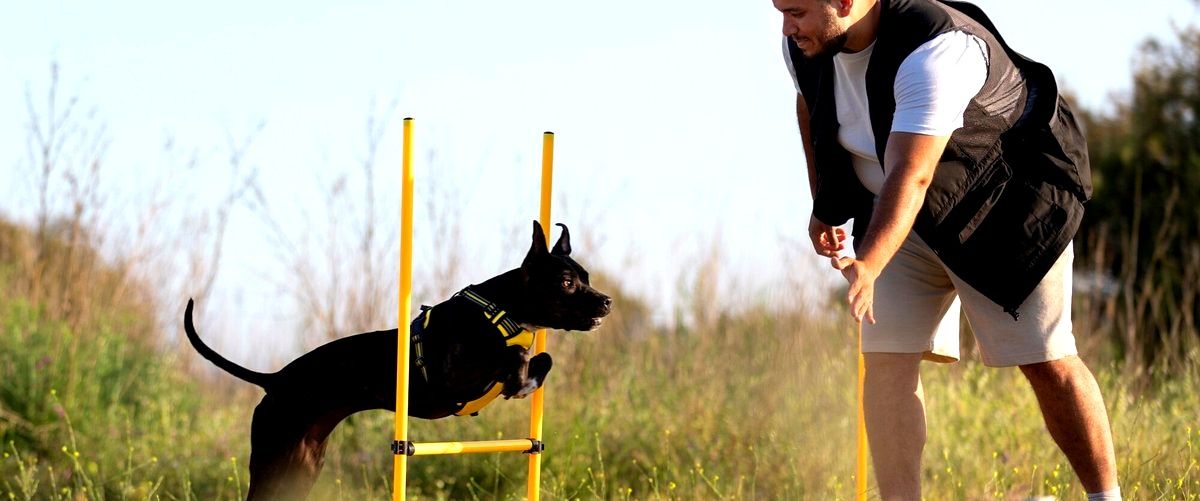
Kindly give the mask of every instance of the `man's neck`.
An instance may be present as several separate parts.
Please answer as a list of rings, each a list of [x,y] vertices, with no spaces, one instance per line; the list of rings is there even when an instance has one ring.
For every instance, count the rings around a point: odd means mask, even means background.
[[[879,1],[862,2],[864,11],[859,19],[850,26],[846,33],[847,37],[846,43],[843,49],[844,52],[855,53],[864,50],[874,42],[877,36],[882,5]]]

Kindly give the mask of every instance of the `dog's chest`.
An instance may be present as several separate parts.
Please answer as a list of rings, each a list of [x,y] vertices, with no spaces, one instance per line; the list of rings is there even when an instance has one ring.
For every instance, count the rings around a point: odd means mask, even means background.
[[[523,329],[502,310],[488,311],[474,303],[458,296],[431,308],[423,306],[423,311],[411,324],[411,373],[431,387],[434,393],[439,393],[453,401],[453,405],[461,407],[460,414],[475,413],[499,394],[501,383],[513,369],[512,359],[514,349],[527,350],[532,344],[533,334]]]

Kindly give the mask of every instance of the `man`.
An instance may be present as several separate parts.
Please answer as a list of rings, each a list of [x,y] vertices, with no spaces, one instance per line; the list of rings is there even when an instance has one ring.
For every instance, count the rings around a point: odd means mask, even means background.
[[[1047,429],[1075,470],[1090,499],[1120,499],[1111,434],[1102,398],[1093,376],[1076,355],[1070,317],[1072,241],[1091,190],[1085,143],[1047,68],[1012,51],[977,6],[929,0],[773,0],[782,15],[785,57],[799,92],[796,104],[815,207],[808,227],[815,249],[848,279],[850,313],[863,324],[862,343],[866,366],[865,401],[868,435],[882,499],[920,499],[920,457],[926,435],[922,389],[918,368],[921,359],[950,363],[958,358],[957,295],[976,335],[983,362],[990,366],[1019,366],[1037,395]],[[846,233],[837,227],[854,218],[855,257],[840,257]]]

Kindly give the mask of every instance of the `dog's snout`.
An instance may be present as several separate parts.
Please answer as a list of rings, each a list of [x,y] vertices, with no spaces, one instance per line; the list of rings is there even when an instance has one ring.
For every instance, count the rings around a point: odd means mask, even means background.
[[[601,295],[601,303],[600,309],[601,315],[605,315],[609,314],[611,310],[612,300],[611,298],[605,295]]]

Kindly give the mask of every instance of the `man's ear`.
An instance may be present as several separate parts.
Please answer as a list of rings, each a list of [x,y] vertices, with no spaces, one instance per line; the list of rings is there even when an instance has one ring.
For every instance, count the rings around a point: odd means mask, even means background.
[[[541,226],[537,221],[533,221],[533,232],[531,246],[523,263],[523,265],[527,263],[534,258],[548,253],[547,244],[547,240]]]
[[[837,13],[840,17],[844,17],[849,15],[852,8],[856,0],[833,0],[831,2]]]
[[[570,238],[569,231],[566,225],[558,222],[557,226],[561,227],[562,229],[561,235],[550,252],[554,255],[565,256],[569,256],[571,252]]]

